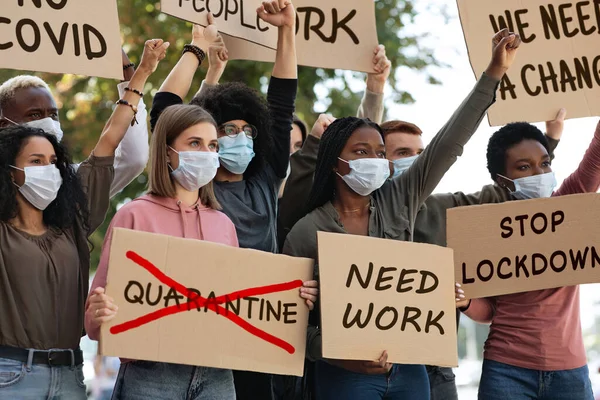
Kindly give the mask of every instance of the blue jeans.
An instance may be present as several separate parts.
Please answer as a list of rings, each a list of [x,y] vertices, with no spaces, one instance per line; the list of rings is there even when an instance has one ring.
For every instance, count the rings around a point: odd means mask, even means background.
[[[230,370],[146,361],[124,362],[120,367],[112,399],[117,400],[157,400],[161,399],[176,400],[235,400],[235,395],[232,372]]]
[[[478,396],[479,400],[563,400],[567,399],[588,400],[594,400],[587,366],[571,370],[553,371],[540,371],[522,368],[490,360],[484,360]]]
[[[47,400],[83,400],[87,398],[82,369],[82,365],[68,367],[52,367],[45,365],[26,363],[9,359],[0,358],[0,399]]]
[[[458,400],[457,388],[455,382],[455,376],[451,368],[434,366],[426,366],[429,379],[431,400]]]
[[[425,367],[421,365],[394,365],[388,374],[376,375],[368,375],[352,372],[319,360],[316,364],[316,396],[318,400],[340,399],[369,400],[383,399],[388,400],[430,400],[429,383]]]

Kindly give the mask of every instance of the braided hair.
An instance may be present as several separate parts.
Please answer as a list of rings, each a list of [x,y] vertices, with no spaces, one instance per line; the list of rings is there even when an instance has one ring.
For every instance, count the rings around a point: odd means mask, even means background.
[[[318,154],[314,178],[312,187],[307,204],[307,213],[308,213],[330,201],[334,198],[335,184],[335,176],[334,167],[336,166],[338,158],[351,135],[358,129],[364,127],[369,127],[377,130],[383,138],[383,133],[379,125],[367,119],[362,119],[354,117],[346,117],[335,120],[325,131],[322,136]]]

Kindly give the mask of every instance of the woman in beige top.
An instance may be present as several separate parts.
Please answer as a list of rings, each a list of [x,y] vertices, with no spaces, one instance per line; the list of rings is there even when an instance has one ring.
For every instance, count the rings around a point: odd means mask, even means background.
[[[82,371],[82,354],[78,344],[83,331],[83,317],[89,279],[89,250],[87,238],[102,223],[109,205],[109,193],[114,174],[113,163],[115,151],[131,123],[145,83],[165,54],[168,44],[158,39],[146,42],[140,67],[131,80],[128,90],[115,109],[90,157],[75,171],[65,147],[58,142],[56,137],[41,130],[21,125],[0,130],[0,398],[55,399],[86,399],[86,393]]]

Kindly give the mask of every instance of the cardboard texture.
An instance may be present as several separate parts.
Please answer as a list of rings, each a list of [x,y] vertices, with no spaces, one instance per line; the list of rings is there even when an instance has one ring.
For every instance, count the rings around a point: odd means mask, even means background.
[[[373,238],[353,235],[318,232],[320,291],[323,352],[324,358],[354,360],[377,360],[385,349],[388,353],[388,362],[407,364],[423,364],[455,367],[458,363],[452,250],[438,246]],[[359,309],[361,313],[359,323],[353,323]],[[373,267],[369,278],[370,262]],[[369,311],[372,304],[372,312],[369,318]]]
[[[491,108],[488,115],[491,126],[497,126],[516,121],[536,122],[553,120],[561,107],[568,108],[569,119],[600,115],[600,53],[597,39],[600,28],[600,1],[594,0],[581,2],[534,0],[456,0],[472,67],[477,79],[483,72],[489,63],[491,52],[491,40],[495,32],[505,27],[521,35],[524,41],[513,65],[507,74],[509,81],[505,79],[498,94],[498,101]],[[506,90],[510,84],[514,85],[513,90]]]
[[[310,0],[297,0],[293,2],[297,13],[297,56],[299,65],[323,68],[335,68],[367,72],[373,72],[373,52],[378,43],[376,27],[374,2],[370,0],[326,0],[322,1]],[[207,10],[213,13],[229,52],[230,59],[248,60],[268,62],[275,62],[277,40],[277,29],[257,18],[256,10],[261,4],[261,0],[218,0],[214,1],[194,0],[161,0],[161,11],[172,16],[205,26],[207,25]]]
[[[0,12],[0,68],[5,68],[43,72],[75,74],[118,79],[123,80],[120,30],[116,0],[100,1],[87,0],[55,1],[25,0],[4,0]]]
[[[100,346],[101,354],[126,358],[301,376],[303,372],[308,318],[308,308],[299,295],[299,287],[313,276],[313,261],[233,247],[203,241],[177,238],[117,228],[113,234],[106,291],[115,301],[120,310],[114,320],[102,326]],[[187,289],[196,289],[208,304],[196,297],[189,303],[181,293]],[[135,254],[156,267],[153,275],[150,271],[153,267],[143,268],[143,263]],[[246,289],[266,286],[263,290],[238,293]],[[144,320],[149,313],[160,318],[150,321]],[[169,314],[169,310],[178,310],[177,301],[180,312]],[[215,311],[220,303],[219,316]],[[167,276],[158,280],[162,273]]]
[[[516,201],[500,204],[454,208],[447,211],[447,245],[454,250],[456,280],[462,285],[467,298],[478,298],[582,284],[600,282],[600,253],[600,194],[583,194],[525,201]]]

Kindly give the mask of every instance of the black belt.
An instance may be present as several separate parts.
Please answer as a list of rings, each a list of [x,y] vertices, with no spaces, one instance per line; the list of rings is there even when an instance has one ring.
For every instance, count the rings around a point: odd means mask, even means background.
[[[53,366],[77,366],[83,363],[83,355],[82,350],[78,349],[73,351],[67,350],[33,350],[32,364],[39,364]],[[0,346],[0,358],[5,358],[22,362],[27,364],[30,350],[26,349],[18,348],[7,346]]]

